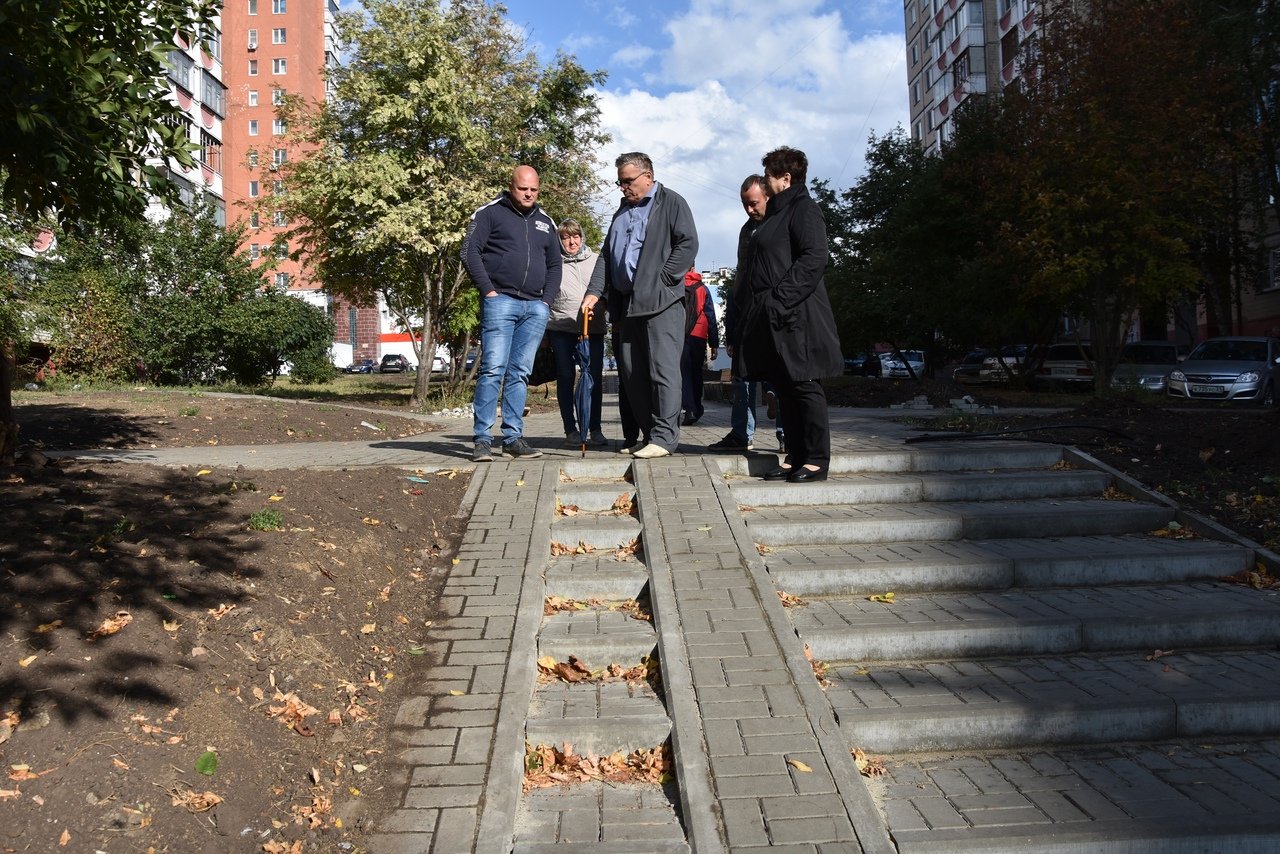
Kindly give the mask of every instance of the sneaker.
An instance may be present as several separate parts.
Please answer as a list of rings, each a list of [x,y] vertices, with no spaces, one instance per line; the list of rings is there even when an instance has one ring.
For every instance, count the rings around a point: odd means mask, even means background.
[[[576,430],[571,430],[565,433],[565,444],[569,446],[580,446],[583,442],[581,433]]]
[[[766,411],[768,419],[776,419],[777,415],[777,401],[776,394],[771,390],[765,392]]]
[[[644,447],[645,447],[646,443],[642,441],[636,440],[629,443],[624,439],[622,446],[618,450],[619,454],[630,455]]]
[[[697,422],[698,418],[691,413],[686,411],[683,415],[681,422],[682,426],[692,426]]]
[[[532,447],[522,438],[518,438],[504,445],[503,448],[504,453],[514,458],[519,458],[534,459],[542,456],[542,452]]]
[[[606,446],[609,444],[609,440],[604,436],[602,432],[598,430],[590,431],[590,444],[594,446]]]
[[[488,462],[493,460],[493,456],[491,444],[486,442],[476,441],[473,448],[473,453],[471,459],[474,462]]]
[[[717,452],[737,452],[753,450],[753,443],[749,440],[743,440],[738,436],[731,432],[719,441],[713,443],[708,446],[708,451]]]
[[[668,456],[671,452],[664,448],[655,444],[650,443],[637,450],[631,451],[631,457],[639,459],[650,459]]]

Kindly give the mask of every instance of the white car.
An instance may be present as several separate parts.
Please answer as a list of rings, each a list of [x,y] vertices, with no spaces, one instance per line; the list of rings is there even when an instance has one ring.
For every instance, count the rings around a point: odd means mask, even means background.
[[[925,355],[923,351],[917,350],[906,350],[899,353],[894,353],[891,358],[884,362],[885,375],[891,378],[922,378],[925,366]]]

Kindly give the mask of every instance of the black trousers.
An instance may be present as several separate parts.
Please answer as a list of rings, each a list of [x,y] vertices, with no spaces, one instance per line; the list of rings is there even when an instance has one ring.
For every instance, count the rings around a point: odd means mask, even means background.
[[[807,464],[826,470],[830,460],[830,435],[827,400],[821,380],[791,380],[781,369],[771,372],[769,380],[778,399],[779,421],[783,428],[787,452],[784,462],[794,467]]]

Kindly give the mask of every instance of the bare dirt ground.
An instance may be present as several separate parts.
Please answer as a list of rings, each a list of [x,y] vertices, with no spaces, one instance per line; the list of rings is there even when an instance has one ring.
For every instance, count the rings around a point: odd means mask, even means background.
[[[409,686],[432,665],[422,648],[429,641],[437,598],[465,520],[456,519],[468,477],[455,471],[250,472],[73,463],[48,465],[28,454],[27,463],[0,472],[0,760],[0,851],[357,852],[369,826],[395,808],[398,787],[388,726]],[[830,384],[835,405],[884,406],[924,394],[940,408],[966,392],[985,405],[1059,405],[1068,411],[1032,417],[945,415],[916,424],[922,432],[1024,430],[1027,440],[1067,441],[1259,542],[1280,547],[1280,460],[1276,456],[1277,414],[1239,407],[1170,407],[1165,399],[1095,401],[1084,395],[1029,395],[1004,389],[957,388],[948,382],[845,379]],[[18,395],[24,448],[133,447],[314,441],[420,432],[426,424],[337,407],[145,392]],[[556,405],[538,392],[529,399],[535,409]],[[385,428],[377,435],[362,420]]]
[[[240,471],[71,463],[17,466],[0,472],[0,758],[7,778],[0,781],[0,849],[7,851],[359,851],[368,821],[398,806],[388,727],[401,700],[431,663],[424,653],[441,587],[465,520],[455,519],[469,476],[455,471]],[[273,406],[201,400],[197,415],[176,416],[148,401],[112,400],[107,418],[101,406],[65,400],[25,407],[23,436],[33,445],[66,446],[63,430],[93,446],[185,443],[294,440],[287,432],[344,437],[351,416],[289,406],[287,419]]]

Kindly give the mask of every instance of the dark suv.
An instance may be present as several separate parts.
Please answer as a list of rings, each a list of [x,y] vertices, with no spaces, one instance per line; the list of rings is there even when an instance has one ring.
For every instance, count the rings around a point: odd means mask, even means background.
[[[398,373],[413,371],[413,366],[405,356],[398,354],[386,354],[382,358],[379,368],[379,373]]]

